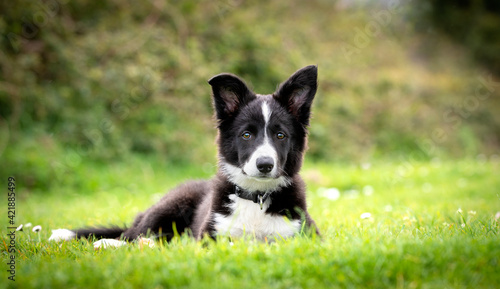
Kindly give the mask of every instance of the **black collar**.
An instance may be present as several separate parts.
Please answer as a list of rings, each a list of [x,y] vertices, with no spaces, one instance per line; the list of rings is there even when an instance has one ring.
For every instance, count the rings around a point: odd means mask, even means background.
[[[254,192],[250,192],[242,189],[239,187],[235,185],[235,193],[238,197],[243,199],[252,201],[260,205],[261,211],[263,208],[263,204],[270,196],[271,192],[266,192],[266,193],[258,191]]]

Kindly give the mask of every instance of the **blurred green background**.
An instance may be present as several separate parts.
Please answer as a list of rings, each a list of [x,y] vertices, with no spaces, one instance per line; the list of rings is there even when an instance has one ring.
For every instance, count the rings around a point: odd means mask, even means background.
[[[347,162],[360,164],[381,160],[407,162],[445,158],[482,158],[499,159],[500,129],[500,1],[453,1],[309,1],[305,2],[221,0],[209,1],[126,1],[55,0],[39,1],[18,0],[0,2],[0,142],[0,176],[14,175],[23,180],[23,186],[31,190],[45,191],[63,181],[85,162],[104,165],[126,161],[130,157],[151,158],[172,166],[192,165],[213,171],[216,163],[215,131],[208,78],[221,72],[232,72],[244,78],[257,93],[271,93],[281,81],[303,66],[313,64],[319,65],[319,88],[313,109],[307,158],[311,162]]]

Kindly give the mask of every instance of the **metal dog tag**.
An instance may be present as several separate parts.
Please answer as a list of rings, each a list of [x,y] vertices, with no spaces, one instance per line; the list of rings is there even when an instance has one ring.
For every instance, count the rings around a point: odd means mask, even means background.
[[[263,197],[265,196],[261,195],[258,195],[259,205],[260,203],[260,208],[262,211],[263,207]]]

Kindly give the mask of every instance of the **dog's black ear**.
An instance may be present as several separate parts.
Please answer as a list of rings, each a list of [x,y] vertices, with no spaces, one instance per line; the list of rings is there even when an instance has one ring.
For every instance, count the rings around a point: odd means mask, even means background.
[[[242,79],[232,74],[224,73],[213,77],[207,82],[212,86],[214,106],[216,111],[216,115],[219,120],[224,120],[235,115],[236,112],[247,103],[256,97],[249,89]]]
[[[297,120],[305,126],[309,124],[310,113],[311,105],[317,90],[317,65],[311,65],[303,68],[294,73],[291,77],[280,85],[277,91],[274,95],[275,99],[288,109],[289,112],[297,118]]]

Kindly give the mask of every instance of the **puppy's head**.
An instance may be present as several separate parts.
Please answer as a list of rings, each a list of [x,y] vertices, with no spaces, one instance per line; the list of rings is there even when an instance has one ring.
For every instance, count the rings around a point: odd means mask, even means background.
[[[215,76],[209,80],[213,93],[213,99],[219,132],[218,144],[219,148],[220,168],[231,182],[249,191],[272,191],[289,183],[291,178],[299,171],[306,144],[307,127],[309,123],[311,105],[317,89],[317,66],[308,66],[297,71],[287,80],[280,85],[275,93],[268,95],[258,95],[251,91],[243,80],[234,75],[225,73]]]

